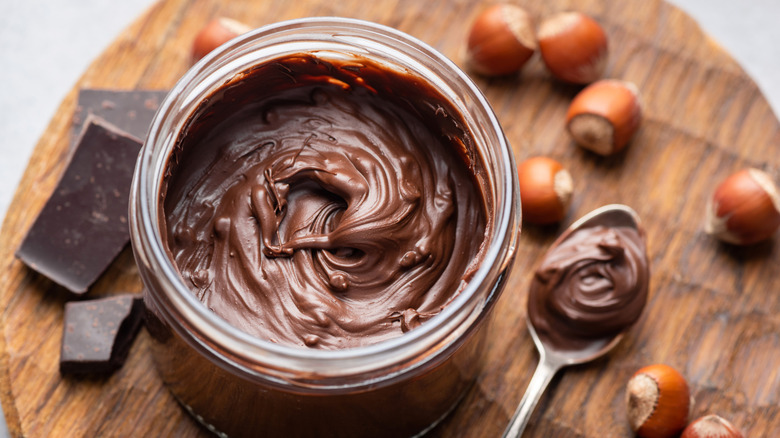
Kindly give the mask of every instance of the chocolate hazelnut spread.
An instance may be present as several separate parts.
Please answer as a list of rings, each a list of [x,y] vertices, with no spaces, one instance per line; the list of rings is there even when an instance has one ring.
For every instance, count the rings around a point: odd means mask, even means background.
[[[472,140],[459,114],[431,87],[404,73],[382,67],[367,59],[341,61],[309,55],[289,55],[261,65],[228,82],[202,104],[188,122],[169,161],[162,197],[162,231],[178,270],[193,293],[215,313],[246,332],[272,342],[328,349],[358,347],[401,335],[441,311],[467,283],[479,264],[483,242],[489,229],[481,163],[473,154]]]
[[[649,269],[643,234],[635,228],[622,226],[614,227],[597,225],[576,230],[551,249],[536,272],[531,284],[528,306],[528,315],[539,336],[547,339],[555,348],[569,350],[584,348],[592,341],[616,336],[635,322],[641,314],[647,299]]]

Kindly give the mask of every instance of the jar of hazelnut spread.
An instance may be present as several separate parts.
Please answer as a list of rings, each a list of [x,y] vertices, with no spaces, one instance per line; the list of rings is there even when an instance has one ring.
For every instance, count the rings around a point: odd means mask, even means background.
[[[394,29],[358,20],[335,18],[313,18],[279,23],[252,31],[221,47],[196,64],[173,88],[156,115],[136,168],[131,195],[131,235],[137,261],[146,288],[147,326],[153,340],[152,351],[160,376],[183,407],[212,432],[228,436],[413,436],[426,432],[451,411],[479,372],[481,353],[488,337],[486,326],[511,264],[520,224],[516,175],[512,152],[490,107],[476,86],[453,63],[428,46]]]

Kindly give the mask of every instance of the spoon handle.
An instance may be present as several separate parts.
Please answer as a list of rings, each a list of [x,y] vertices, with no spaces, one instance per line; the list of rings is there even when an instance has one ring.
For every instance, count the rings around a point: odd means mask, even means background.
[[[503,435],[503,438],[519,438],[522,434],[537,404],[548,385],[561,366],[559,364],[550,362],[544,355],[540,359],[539,363],[529,383],[524,395]]]

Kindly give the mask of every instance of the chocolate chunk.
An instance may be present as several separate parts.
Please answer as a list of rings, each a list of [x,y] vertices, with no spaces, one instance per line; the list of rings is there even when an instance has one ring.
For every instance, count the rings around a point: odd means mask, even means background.
[[[139,295],[122,294],[106,298],[84,301],[74,301],[66,303],[60,361],[60,372],[66,374],[108,373],[120,368],[124,363],[132,343],[141,327],[143,312],[143,301]]]
[[[79,93],[77,106],[73,118],[71,132],[72,141],[75,142],[76,137],[82,130],[87,118],[91,115],[95,115],[120,129],[141,140],[145,139],[151,121],[167,91],[161,90],[123,90],[101,89],[82,89]]]
[[[86,291],[118,255],[129,240],[128,219],[128,198],[134,165],[141,147],[141,142],[101,120],[92,116],[87,122],[78,142],[77,147],[60,181],[17,251],[15,255],[30,267],[73,292],[79,294]]]

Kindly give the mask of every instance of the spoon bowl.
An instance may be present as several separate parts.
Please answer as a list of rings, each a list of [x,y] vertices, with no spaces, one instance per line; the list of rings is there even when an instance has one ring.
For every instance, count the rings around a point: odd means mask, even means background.
[[[625,335],[621,332],[610,336],[592,339],[577,344],[577,348],[561,348],[556,346],[548,339],[537,331],[530,318],[527,318],[527,327],[540,356],[539,363],[531,379],[524,395],[503,435],[504,438],[513,438],[521,436],[541,396],[556,373],[563,367],[586,363],[596,359],[606,354],[616,346]],[[643,236],[641,224],[637,213],[629,207],[621,204],[611,204],[599,208],[582,217],[566,229],[551,246],[551,250],[556,248],[575,232],[587,228],[599,226],[612,227],[626,227],[635,229]]]

